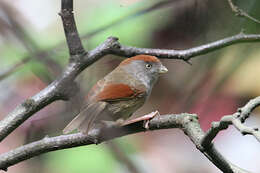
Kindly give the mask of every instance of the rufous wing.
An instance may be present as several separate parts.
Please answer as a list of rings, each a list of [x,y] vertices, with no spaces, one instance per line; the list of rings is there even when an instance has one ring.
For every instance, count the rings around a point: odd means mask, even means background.
[[[118,84],[109,84],[105,87],[102,90],[102,91],[97,94],[95,98],[96,98],[96,101],[110,101],[125,100],[130,99],[134,97],[136,97],[141,94],[144,93],[144,89],[137,89],[129,86],[125,84],[120,83]]]
[[[146,92],[143,91],[145,90],[140,89],[140,90],[132,88],[130,86],[123,84],[107,84],[102,90],[99,84],[101,83],[97,83],[90,92],[88,96],[88,102],[89,104],[83,108],[77,116],[64,128],[63,133],[66,134],[71,132],[76,129],[77,129],[83,133],[87,134],[90,129],[92,128],[94,123],[96,119],[102,119],[101,114],[105,109],[107,105],[110,102],[124,100],[133,99],[131,98],[137,97]]]

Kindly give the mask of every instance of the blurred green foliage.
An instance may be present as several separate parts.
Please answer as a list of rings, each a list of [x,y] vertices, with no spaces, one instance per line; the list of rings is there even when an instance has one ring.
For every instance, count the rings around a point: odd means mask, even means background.
[[[110,172],[114,172],[116,163],[114,159],[111,155],[107,148],[102,145],[89,145],[91,146],[86,146],[73,148],[68,150],[64,150],[53,152],[50,153],[46,155],[48,159],[46,159],[46,166],[52,170],[53,172],[60,173],[70,173],[74,172],[79,173],[93,172],[97,173]]]
[[[80,34],[83,36],[96,31],[90,38],[83,39],[84,46],[89,50],[94,48],[105,40],[108,36],[115,36],[120,38],[120,42],[124,44],[142,47],[148,47],[151,45],[152,39],[151,35],[155,29],[167,25],[167,21],[169,20],[169,8],[162,8],[158,10],[152,10],[148,14],[146,10],[154,4],[159,2],[155,0],[151,1],[141,1],[128,6],[124,6],[120,5],[119,1],[108,0],[101,2],[96,2],[97,8],[91,8],[91,6],[86,6],[84,12],[83,10],[75,12],[76,21]],[[59,44],[65,41],[63,30],[60,25],[58,30],[53,31],[53,27],[41,33],[30,31],[31,37],[35,39],[37,44],[41,50],[50,50],[51,56],[48,58],[52,58],[62,66],[66,65],[68,61],[68,52],[66,44]],[[7,45],[2,45],[1,48],[2,49],[1,56],[10,58],[3,58],[3,63],[7,66],[19,61],[22,57],[29,56],[23,46],[17,48],[17,44],[9,44]],[[43,76],[47,76],[47,70],[41,62],[36,60],[37,61],[30,61],[26,69],[29,67],[30,70],[19,71],[19,74],[26,75],[31,71],[39,77]],[[52,50],[55,45],[60,45],[57,50]],[[103,31],[97,31],[101,28],[105,28]],[[31,27],[25,26],[27,28]]]
[[[98,145],[92,145],[80,147],[73,148],[65,150],[57,151],[49,153],[44,156],[46,158],[45,163],[46,161],[46,167],[54,172],[59,173],[68,173],[75,172],[79,173],[92,172],[99,173],[110,172],[114,172],[120,166],[116,159],[111,152],[105,143]],[[137,151],[135,147],[127,138],[128,137],[124,137],[113,141],[117,144],[119,149],[126,153],[129,157],[129,154],[133,154]]]
[[[99,8],[92,9],[86,10],[86,12],[80,15],[80,21],[81,21],[78,25],[80,31],[84,31],[87,33],[97,30],[102,27],[106,28],[105,31],[99,33],[87,41],[92,49],[102,42],[109,36],[115,36],[120,38],[120,42],[124,44],[132,45],[137,46],[149,46],[151,41],[151,35],[156,28],[159,28],[166,24],[169,19],[169,8],[163,8],[159,10],[154,10],[148,14],[144,9],[148,8],[158,1],[141,1],[133,5],[125,7],[120,5],[117,1],[113,1],[109,0],[107,1],[103,1]],[[114,27],[107,27],[111,25]],[[84,20],[88,18],[90,20]]]

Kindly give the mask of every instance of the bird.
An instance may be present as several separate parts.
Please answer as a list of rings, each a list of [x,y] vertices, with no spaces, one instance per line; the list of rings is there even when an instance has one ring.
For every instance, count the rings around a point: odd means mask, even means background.
[[[83,106],[78,115],[64,128],[63,133],[67,134],[77,129],[84,134],[86,134],[98,124],[101,124],[106,121],[111,122],[118,122],[118,124],[122,124],[147,101],[151,93],[152,89],[161,73],[162,74],[167,72],[168,70],[161,62],[157,57],[149,55],[137,55],[130,58],[124,60],[112,71],[103,78],[98,81],[90,90],[87,96],[85,106]]]

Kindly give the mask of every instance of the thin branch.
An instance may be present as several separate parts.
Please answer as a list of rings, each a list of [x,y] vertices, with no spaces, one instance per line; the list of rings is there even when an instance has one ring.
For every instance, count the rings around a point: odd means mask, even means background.
[[[119,163],[120,161],[120,163],[125,165],[127,169],[130,173],[141,173],[141,172],[138,168],[138,167],[128,156],[120,147],[118,144],[113,141],[110,141],[106,143],[108,145],[106,145],[110,150],[112,154]]]
[[[77,90],[77,86],[74,80],[79,74],[80,72],[103,56],[109,53],[109,51],[118,46],[117,43],[117,39],[110,37],[106,41],[96,48],[88,53],[81,56],[85,58],[80,62],[70,62],[59,77],[49,85],[41,91],[32,97],[26,100],[18,106],[2,120],[0,122],[0,142],[15,129],[26,120],[35,113],[47,105],[57,100],[66,100],[70,98]]]
[[[260,97],[255,97],[257,98],[252,99],[243,107],[238,109],[238,113],[240,114],[238,118],[242,121],[240,122],[243,122],[248,118],[250,114],[254,109],[260,105]]]
[[[102,142],[123,136],[140,132],[146,131],[146,128],[143,127],[144,121],[140,121],[121,127],[116,127],[114,126],[103,129],[98,129],[92,130],[88,136],[80,133],[73,134],[67,135],[63,135],[55,137],[46,137],[43,139],[20,147],[6,153],[0,154],[0,169],[5,170],[9,167],[22,161],[47,152],[69,148],[80,146],[93,144],[97,142]],[[229,163],[215,148],[212,143],[208,148],[203,148],[200,143],[201,140],[205,135],[198,122],[197,115],[184,113],[182,114],[175,114],[163,115],[156,117],[149,121],[148,125],[150,130],[166,129],[173,128],[181,128],[185,133],[192,141],[201,152],[210,160],[222,171],[226,173],[244,173],[247,172]]]
[[[249,15],[248,13],[241,9],[232,2],[232,0],[228,0],[229,5],[232,11],[233,12],[234,12],[236,16],[243,17],[252,21],[256,23],[260,24],[260,21],[257,19]]]
[[[15,72],[23,65],[31,60],[31,58],[29,57],[25,57],[25,58],[13,65],[7,69],[3,71],[0,72],[0,81],[4,79],[9,76]]]
[[[55,77],[62,72],[62,69],[60,65],[51,58],[49,53],[48,52],[40,51],[39,47],[34,40],[26,31],[21,23],[21,21],[17,18],[17,14],[21,18],[22,14],[21,14],[15,9],[11,6],[5,2],[0,2],[0,7],[1,9],[5,14],[8,20],[8,22],[6,22],[6,27],[7,25],[9,29],[14,35],[22,44],[29,53],[30,55],[24,58],[19,62],[10,67],[7,71],[3,72],[0,78],[0,80],[6,78],[4,77],[8,77],[11,73],[15,72],[17,68],[23,65],[33,59],[37,59],[38,60],[45,65],[48,69]]]
[[[21,23],[21,19],[23,22],[22,14],[17,11],[16,9],[6,2],[2,1],[0,3],[1,12],[2,10],[6,16],[7,20],[7,24],[9,28],[9,29],[15,36],[23,45],[29,52],[33,52],[36,48],[36,44],[34,41],[24,29]],[[16,17],[19,16],[19,18]]]
[[[73,0],[62,0],[61,3],[61,11],[59,14],[61,17],[63,22],[63,26],[69,50],[71,56],[76,55],[80,55],[85,53],[85,51],[82,45],[77,29],[74,17],[73,10]]]
[[[77,57],[82,57],[77,61],[69,62],[69,63],[60,76],[43,90],[34,96],[26,100],[21,104],[16,107],[15,110],[8,114],[0,123],[0,142],[15,129],[26,120],[35,113],[44,107],[53,102],[57,100],[65,100],[70,98],[77,90],[76,82],[74,84],[74,79],[87,67],[104,56],[108,54],[120,55],[122,56],[129,57],[140,54],[145,54],[154,55],[159,58],[176,59],[183,60],[187,61],[194,57],[211,52],[230,45],[247,42],[260,42],[260,35],[248,34],[241,33],[236,35],[220,40],[207,44],[189,49],[183,50],[150,49],[148,48],[139,48],[121,45],[118,41],[118,38],[113,37],[109,37],[106,41],[93,50],[92,50]]]
[[[129,15],[125,16],[113,21],[110,23],[106,25],[100,27],[90,32],[86,33],[82,35],[81,36],[82,39],[88,39],[106,30],[121,24],[130,20],[155,11],[155,10],[159,10],[163,8],[166,8],[173,7],[173,9],[172,11],[177,8],[179,9],[180,3],[184,4],[183,1],[177,1],[167,0],[163,0],[165,1],[160,1],[146,8],[141,9],[141,10]],[[61,44],[57,45],[57,47],[59,47],[64,44],[62,42]]]
[[[217,41],[199,46],[192,48],[184,50],[161,49],[140,48],[122,45],[118,46],[118,48],[116,49],[110,50],[106,53],[101,56],[104,56],[110,54],[118,55],[122,56],[129,57],[140,54],[147,54],[157,56],[158,58],[171,59],[178,59],[186,61],[188,61],[192,58],[197,56],[206,54],[225,47],[232,45],[243,43],[260,42],[260,34],[249,34],[239,33],[239,34],[222,39]],[[90,55],[85,57],[88,58],[92,59]],[[100,58],[96,59],[97,60]]]
[[[166,1],[158,2],[147,8],[141,9],[141,10],[129,15],[125,16],[106,25],[96,29],[81,36],[82,39],[88,39],[94,36],[99,33],[104,31],[110,28],[114,27],[132,19],[133,19],[154,11],[157,10],[167,7],[168,8],[171,4],[175,3],[173,4],[177,3],[171,0]],[[28,59],[29,60],[23,63],[18,63],[14,65],[7,70],[1,73],[0,74],[0,81],[4,79],[18,70],[17,65],[18,64],[19,64],[19,67],[23,66],[23,65],[32,60],[34,55],[33,54],[31,58],[26,57],[22,58],[24,59]],[[53,49],[57,49],[61,47],[65,46],[65,41],[54,46]],[[41,50],[37,52],[42,52],[42,54],[50,55],[51,50]],[[8,25],[5,25],[10,29],[12,28]],[[176,5],[172,6],[176,8],[178,6]],[[51,66],[56,65],[52,63]],[[3,3],[0,4],[3,6],[2,4],[7,5]],[[57,68],[59,72],[60,72],[59,68]],[[52,70],[56,68],[51,68]],[[6,8],[5,6],[4,9]],[[60,73],[55,73],[58,74]]]
[[[236,129],[240,131],[242,135],[249,135],[247,134],[254,136],[258,141],[259,143],[260,141],[260,133],[258,129],[259,128],[254,128],[248,127],[241,123],[242,122],[237,119],[233,117],[234,118],[230,120],[232,123],[235,128],[236,126]]]
[[[167,1],[158,2],[147,8],[141,9],[141,10],[129,15],[125,16],[106,25],[101,27],[82,35],[81,38],[84,39],[88,39],[94,36],[99,33],[104,31],[110,28],[114,27],[132,19],[139,17],[155,10],[158,10],[169,6],[174,3],[174,4],[177,3],[171,0],[169,0]],[[1,73],[0,74],[0,81],[4,79],[18,70],[18,68],[17,66],[21,67],[22,66],[33,59],[34,53],[30,58],[26,56],[22,59],[29,59],[26,62],[22,60],[22,61],[17,63],[12,66],[7,70],[6,70]],[[65,46],[65,42],[61,42],[54,46],[53,49],[57,49],[61,47]],[[49,55],[51,54],[51,50],[47,49],[49,50],[41,50],[37,52],[41,52],[43,54]],[[0,20],[4,22],[1,26],[4,24],[6,24],[6,27],[10,27],[7,29],[12,29],[5,21],[0,19]],[[1,4],[2,6],[7,4],[1,3]],[[52,63],[51,66],[56,65]],[[177,7],[175,4],[173,7]],[[60,72],[59,68],[57,68],[59,72]],[[55,68],[51,68],[51,69],[55,69]],[[5,9],[6,7],[2,8]],[[55,73],[58,74],[60,73]]]
[[[50,57],[49,58],[49,54],[45,54],[48,52],[35,51],[29,53],[31,54],[26,56],[18,62],[14,64],[7,69],[0,72],[0,81],[1,81],[8,77],[14,73],[20,68],[27,63],[34,59],[38,60],[43,63],[44,63],[46,67],[49,71],[50,72],[55,76],[56,76],[62,72],[62,70],[61,66]]]
[[[150,7],[141,10],[136,13],[130,15],[122,18],[118,20],[96,30],[86,34],[81,37],[84,38],[89,38],[98,33],[103,31],[112,26],[114,26],[120,24],[124,21],[126,21],[135,17],[147,13],[145,12],[150,12],[154,10],[154,9],[158,9],[164,7],[166,6],[164,5],[168,5],[172,2],[170,1],[164,1],[166,2],[161,2],[157,3]],[[237,11],[236,9],[239,7],[235,6],[231,0],[228,0],[229,3],[232,9],[232,11]],[[81,48],[82,46],[81,42],[76,41],[78,44],[79,42],[79,52],[81,52]],[[79,40],[80,41],[79,37],[78,39],[78,33],[76,29],[76,36],[75,40]],[[56,46],[54,47],[59,47],[65,44],[61,43],[63,44],[59,44]],[[73,16],[69,16],[73,18],[74,27],[75,25],[76,27],[75,22]],[[238,42],[230,43],[230,45],[233,44],[239,43],[239,41],[237,40]],[[223,47],[230,46],[228,45],[223,45]],[[249,39],[248,41],[244,41],[247,42],[251,42]],[[71,15],[73,15],[73,12],[71,12]],[[70,8],[71,11],[74,9]],[[251,40],[254,41],[254,39]],[[258,40],[257,37],[256,39]],[[46,51],[41,51],[44,52]],[[201,53],[204,54],[206,53]],[[70,6],[69,4],[68,6]],[[124,56],[126,56],[125,54]]]
[[[260,40],[260,35],[256,34],[245,34],[241,32],[239,34],[229,37],[210,43],[200,46],[184,50],[179,50],[159,49],[139,48],[121,45],[121,49],[114,49],[113,54],[130,57],[139,54],[147,54],[156,56],[160,58],[173,59],[178,59],[182,60],[187,61],[196,56],[202,55],[234,44],[252,42],[259,42]]]
[[[204,147],[209,146],[210,144],[220,131],[228,128],[228,126],[233,124],[233,125],[237,130],[241,132],[242,135],[246,135],[248,134],[253,135],[260,143],[260,133],[258,129],[259,128],[254,128],[248,127],[242,124],[248,118],[250,114],[256,107],[260,105],[260,97],[256,97],[248,102],[244,107],[238,109],[238,111],[232,115],[229,115],[223,116],[219,122],[214,122],[212,123],[212,127],[209,129],[204,138],[202,138],[201,145]]]
[[[154,55],[160,58],[177,59],[187,61],[196,56],[208,53],[213,51],[236,43],[247,42],[260,41],[260,35],[247,35],[242,33],[222,40],[185,50],[167,50],[140,48],[126,46],[120,45],[117,38],[113,37],[109,37],[106,41],[90,52],[86,53],[81,43],[77,30],[73,14],[73,0],[62,0],[62,9],[60,14],[62,18],[65,34],[71,57],[70,61],[60,76],[47,87],[37,94],[16,107],[11,113],[0,122],[0,141],[1,141],[28,118],[47,105],[57,100],[67,100],[78,91],[77,86],[74,80],[84,69],[102,57],[108,54],[114,54],[128,57],[139,54],[147,54]],[[43,153],[60,149],[70,148],[76,146],[87,145],[108,140],[125,135],[144,131],[143,122],[141,121],[121,127],[112,127],[105,129],[99,129],[93,130],[89,137],[80,133],[69,135],[65,135],[49,138],[47,137],[39,141],[34,142],[0,155],[0,168],[4,170],[10,166],[22,161]],[[198,122],[197,117],[191,114],[181,114],[179,115],[166,115],[152,119],[149,123],[149,128],[152,130],[170,128],[180,128],[185,132],[200,151],[221,170],[226,173],[240,172],[242,173],[247,172],[229,163],[215,148],[211,142],[207,146],[201,145],[205,135]]]

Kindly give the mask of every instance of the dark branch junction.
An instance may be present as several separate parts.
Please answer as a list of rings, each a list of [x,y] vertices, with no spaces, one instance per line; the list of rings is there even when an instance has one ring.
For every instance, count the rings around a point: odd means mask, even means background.
[[[159,49],[141,48],[126,46],[119,43],[118,38],[110,37],[105,41],[93,50],[86,52],[83,47],[79,36],[74,18],[73,9],[73,0],[62,0],[62,8],[60,13],[63,23],[64,30],[70,55],[70,60],[67,66],[59,77],[43,90],[19,105],[0,122],[0,142],[4,139],[14,130],[35,113],[56,100],[69,100],[77,91],[77,85],[74,81],[77,76],[86,68],[90,65],[106,55],[111,54],[129,57],[140,54],[147,54],[157,56],[158,58],[177,59],[187,61],[194,57],[212,52],[219,49],[235,44],[249,42],[260,42],[260,35],[242,33],[220,40],[207,44],[185,50],[175,50]],[[172,128],[178,128],[182,129],[200,151],[215,165],[223,172],[228,173],[243,173],[248,172],[232,164],[228,161],[216,150],[212,141],[218,133],[220,131],[227,128],[231,123],[243,134],[250,134],[255,136],[258,140],[260,139],[258,129],[244,126],[243,123],[255,107],[259,106],[260,102],[260,98],[255,98],[242,108],[235,114],[223,117],[220,122],[213,123],[212,128],[205,134],[200,126],[196,115],[190,114],[182,114],[176,115],[172,114],[154,118],[149,123],[149,129],[152,130]],[[43,139],[20,147],[0,155],[0,169],[5,170],[10,166],[43,153],[68,148],[96,143],[106,141],[118,137],[143,131],[145,131],[142,121],[119,127],[109,127],[105,129],[98,129],[94,130],[87,136],[79,133],[68,135],[63,135],[51,138],[47,137]]]

